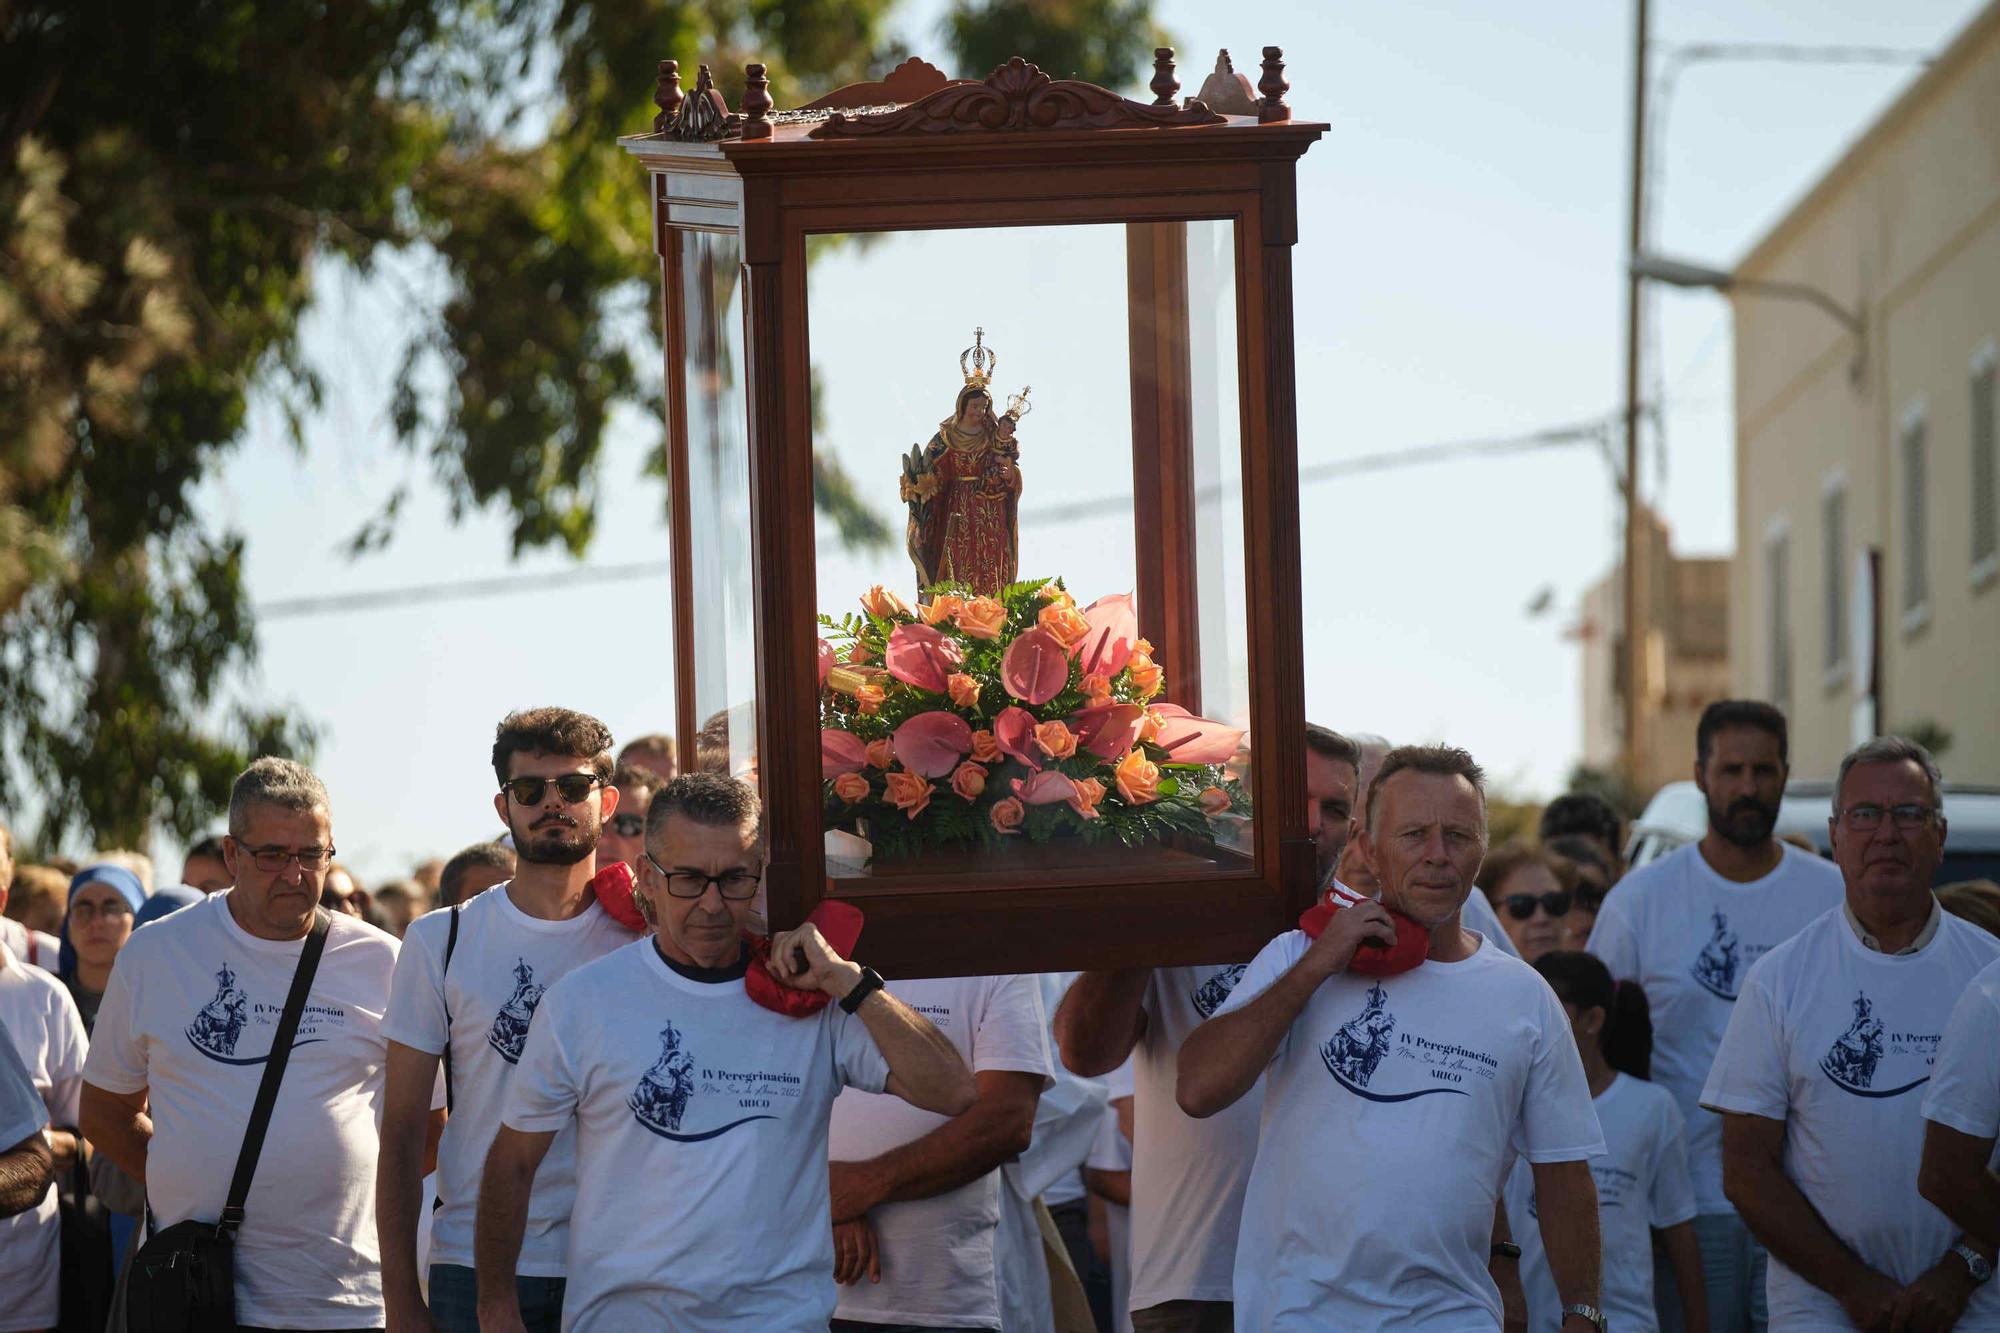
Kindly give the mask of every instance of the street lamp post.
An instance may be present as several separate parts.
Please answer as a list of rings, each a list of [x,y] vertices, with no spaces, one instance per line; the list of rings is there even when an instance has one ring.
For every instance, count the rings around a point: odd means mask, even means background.
[[[1634,281],[1649,280],[1683,288],[1706,289],[1726,293],[1734,291],[1801,301],[1814,305],[1845,328],[1855,338],[1856,352],[1849,368],[1850,381],[1859,382],[1866,353],[1866,330],[1863,315],[1846,308],[1825,292],[1808,284],[1778,280],[1743,278],[1733,272],[1661,255],[1636,253],[1630,259],[1629,274]]]

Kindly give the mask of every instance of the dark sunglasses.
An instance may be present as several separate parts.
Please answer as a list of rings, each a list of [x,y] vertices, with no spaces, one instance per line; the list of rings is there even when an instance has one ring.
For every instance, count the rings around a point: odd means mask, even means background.
[[[502,789],[508,792],[515,803],[525,806],[540,804],[548,787],[551,783],[565,802],[571,804],[581,803],[592,791],[606,784],[594,774],[582,773],[569,773],[554,778],[524,777],[514,779],[502,784]]]
[[[1502,901],[1507,911],[1514,919],[1524,921],[1533,916],[1538,903],[1550,918],[1558,918],[1567,914],[1571,907],[1572,895],[1567,892],[1554,892],[1538,896],[1527,894],[1509,894]]]
[[[638,814],[622,813],[613,816],[609,822],[610,827],[616,835],[626,837],[636,837],[642,835],[644,828],[644,816]]]

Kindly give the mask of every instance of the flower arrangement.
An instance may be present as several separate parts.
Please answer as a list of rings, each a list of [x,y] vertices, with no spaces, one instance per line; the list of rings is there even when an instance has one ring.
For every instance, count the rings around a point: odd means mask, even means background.
[[[1164,701],[1166,674],[1138,629],[1131,595],[1106,596],[1080,609],[1060,580],[1016,582],[992,598],[948,582],[929,590],[929,600],[913,608],[879,584],[863,597],[860,614],[821,618],[818,670],[826,827],[866,836],[878,859],[952,848],[994,849],[1066,838],[1137,845],[1175,840],[1214,842],[1213,817],[1249,811],[1249,796],[1225,767],[1235,756],[1243,733]]]

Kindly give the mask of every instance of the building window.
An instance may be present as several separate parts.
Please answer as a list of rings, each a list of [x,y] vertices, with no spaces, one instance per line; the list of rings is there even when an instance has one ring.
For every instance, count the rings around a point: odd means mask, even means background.
[[[1898,446],[1902,493],[1902,600],[1904,632],[1912,633],[1922,628],[1929,620],[1927,426],[1925,405],[1920,401],[1904,414]]]
[[[1768,608],[1767,681],[1766,693],[1771,702],[1781,708],[1790,708],[1791,656],[1788,558],[1788,536],[1781,525],[1767,532],[1765,544],[1766,602]]]
[[[1996,397],[1996,363],[2000,363],[2000,350],[1991,338],[1982,345],[1972,360],[1970,377],[1971,407],[1971,579],[1976,588],[1992,581],[2000,571],[2000,442],[1996,442],[1996,417],[2000,417],[2000,397]]]
[[[1822,546],[1822,666],[1830,686],[1843,680],[1849,650],[1846,521],[1847,490],[1844,475],[1837,473],[1828,478],[1822,489],[1821,508]]]

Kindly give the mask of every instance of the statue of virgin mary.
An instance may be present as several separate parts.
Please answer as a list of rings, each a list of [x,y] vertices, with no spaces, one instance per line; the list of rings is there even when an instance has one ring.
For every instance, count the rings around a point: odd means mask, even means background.
[[[960,356],[966,383],[957,396],[953,411],[923,448],[914,450],[904,459],[901,496],[908,506],[907,549],[917,571],[919,591],[944,582],[967,585],[976,594],[996,596],[1016,578],[1018,561],[1018,506],[1022,483],[1014,431],[1027,406],[1025,390],[1012,401],[1007,412],[996,416],[988,386],[996,359],[978,330],[974,346]]]

